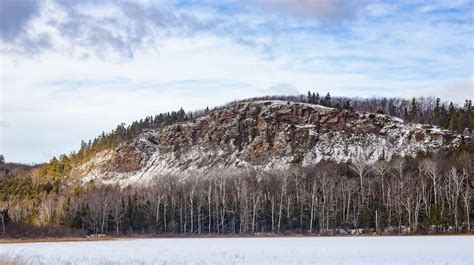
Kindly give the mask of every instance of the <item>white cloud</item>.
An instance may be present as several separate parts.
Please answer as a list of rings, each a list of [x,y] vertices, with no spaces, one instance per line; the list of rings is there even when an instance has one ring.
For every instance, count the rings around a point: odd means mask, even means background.
[[[124,122],[128,123],[146,116],[183,107],[188,110],[223,104],[234,99],[271,94],[295,94],[313,90],[324,94],[329,91],[333,96],[438,96],[461,104],[465,97],[472,97],[472,24],[465,13],[443,14],[418,11],[414,13],[400,12],[401,5],[372,2],[357,9],[360,15],[337,9],[340,1],[300,2],[297,7],[288,7],[291,14],[282,17],[264,7],[264,12],[251,6],[226,12],[210,5],[177,8],[168,3],[142,3],[125,7],[115,2],[102,3],[97,7],[93,1],[74,6],[62,5],[49,1],[41,5],[38,17],[32,16],[30,26],[13,41],[3,45],[0,52],[2,81],[1,86],[0,153],[4,153],[9,161],[45,161],[51,157],[77,149],[81,139],[87,140]],[[312,22],[326,16],[339,17],[341,23],[318,24]],[[294,1],[275,2],[277,14]],[[294,19],[294,16],[305,16],[304,20]]]
[[[448,99],[459,105],[463,105],[464,101],[467,99],[474,99],[474,75],[466,79],[456,80],[440,82],[434,82],[431,84],[412,91],[409,95],[410,97],[429,96],[438,97],[442,99]]]

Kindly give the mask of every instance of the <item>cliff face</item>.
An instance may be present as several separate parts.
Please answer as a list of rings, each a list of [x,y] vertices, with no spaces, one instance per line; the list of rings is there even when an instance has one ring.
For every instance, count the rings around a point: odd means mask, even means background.
[[[145,131],[131,141],[121,144],[118,148],[103,151],[97,154],[88,162],[72,170],[71,177],[87,180],[95,179],[106,182],[133,183],[145,183],[153,178],[168,174],[182,174],[191,176],[214,170],[234,171],[249,169],[266,171],[276,169],[286,169],[296,164],[311,165],[323,160],[346,161],[350,159],[359,158],[372,162],[382,158],[389,160],[393,155],[414,156],[418,152],[432,152],[441,149],[453,149],[461,142],[461,136],[427,125],[409,124],[397,118],[386,115],[365,113],[329,108],[317,105],[280,101],[256,101],[237,103],[211,113],[194,121],[172,125],[158,130]],[[467,142],[473,141],[468,137]]]

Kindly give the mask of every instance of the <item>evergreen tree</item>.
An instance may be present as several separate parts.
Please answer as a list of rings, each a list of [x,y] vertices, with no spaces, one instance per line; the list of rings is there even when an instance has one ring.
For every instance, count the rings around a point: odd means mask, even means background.
[[[434,122],[435,124],[439,124],[440,123],[441,107],[440,98],[437,98],[436,100],[436,104],[434,110]]]
[[[403,111],[404,114],[403,119],[409,119],[409,114],[407,108],[404,108]]]
[[[409,115],[409,119],[411,122],[415,122],[418,110],[417,103],[416,104],[416,100],[417,99],[413,98],[411,103],[411,107]]]
[[[329,92],[328,92],[323,100],[323,101],[322,105],[326,106],[331,107],[331,97]]]
[[[444,104],[442,105],[441,105],[439,117],[439,126],[442,128],[448,128],[449,126],[449,120],[450,122],[449,114],[446,109]]]
[[[448,110],[449,111],[449,115],[454,115],[455,110],[453,102],[450,102]]]
[[[80,151],[85,151],[85,150],[87,147],[87,145],[85,141],[83,140],[81,140],[81,144]]]
[[[456,111],[452,102],[450,102],[448,109],[448,120],[449,120],[448,124],[448,128],[451,130],[455,130],[455,129],[457,126],[457,122]]]
[[[466,126],[471,134],[474,133],[474,108],[472,104],[472,100],[468,100],[467,102],[466,111]]]
[[[180,109],[177,114],[177,120],[178,122],[182,122],[186,120],[186,115],[184,110],[182,109],[184,108],[180,108]]]
[[[319,94],[315,94],[314,92],[308,91],[307,100],[308,103],[313,104],[318,104],[319,98]]]
[[[351,110],[352,108],[350,102],[350,100],[346,100],[343,106],[343,109]]]
[[[470,100],[465,100],[464,110],[465,109],[467,111],[471,111],[472,109],[472,100],[468,99]]]

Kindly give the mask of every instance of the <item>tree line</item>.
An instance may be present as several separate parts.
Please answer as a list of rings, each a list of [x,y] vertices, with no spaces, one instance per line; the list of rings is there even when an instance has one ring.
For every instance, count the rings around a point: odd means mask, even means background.
[[[404,233],[414,232],[471,231],[472,220],[472,191],[473,153],[452,153],[412,158],[395,158],[389,162],[380,160],[371,165],[359,159],[339,164],[327,161],[312,167],[293,166],[290,170],[267,172],[246,171],[234,172],[217,171],[197,176],[187,176],[168,175],[157,178],[148,185],[137,187],[122,187],[91,182],[84,185],[69,186],[64,183],[45,185],[32,180],[21,182],[22,192],[8,188],[16,181],[1,183],[2,202],[8,204],[10,217],[15,222],[25,222],[41,227],[60,227],[95,234],[106,234],[121,235],[133,233],[225,234],[270,233],[315,233],[326,234],[362,231]]]
[[[261,100],[280,100],[316,104],[334,108],[373,113],[386,114],[403,119],[407,122],[435,125],[441,128],[468,135],[474,135],[474,107],[471,99],[466,99],[463,106],[459,106],[451,102],[443,101],[439,98],[431,97],[421,97],[409,99],[401,98],[374,97],[370,98],[350,97],[332,97],[329,92],[323,96],[316,92],[308,91],[307,95],[291,96],[270,96],[251,98],[252,101]]]

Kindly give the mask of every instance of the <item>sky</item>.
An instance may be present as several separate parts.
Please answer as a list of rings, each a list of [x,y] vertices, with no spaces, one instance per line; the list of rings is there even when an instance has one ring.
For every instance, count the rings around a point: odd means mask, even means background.
[[[96,137],[103,131],[108,132],[121,123],[128,123],[146,116],[179,109],[192,110],[221,105],[233,100],[257,96],[304,94],[308,91],[330,92],[332,96],[395,97],[434,96],[460,104],[474,97],[474,52],[473,1],[454,0],[438,1],[313,0],[169,1],[45,0],[0,0],[1,37],[0,42],[1,81],[0,98],[0,153],[10,162],[37,163],[48,161],[52,157],[78,149],[81,141]]]

